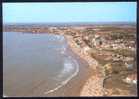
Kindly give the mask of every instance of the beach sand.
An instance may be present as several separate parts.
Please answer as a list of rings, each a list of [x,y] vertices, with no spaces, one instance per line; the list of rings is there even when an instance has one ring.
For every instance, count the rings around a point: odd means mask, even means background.
[[[78,48],[72,38],[73,37],[67,36],[64,37],[66,38],[71,49],[74,53],[75,53],[85,61],[87,62],[89,67],[91,71],[91,75],[90,76],[86,81],[83,86],[80,92],[80,95],[78,96],[102,96],[104,95],[103,86],[103,82],[104,76],[102,68],[99,66],[98,62],[86,53],[86,54],[82,52],[82,49]]]

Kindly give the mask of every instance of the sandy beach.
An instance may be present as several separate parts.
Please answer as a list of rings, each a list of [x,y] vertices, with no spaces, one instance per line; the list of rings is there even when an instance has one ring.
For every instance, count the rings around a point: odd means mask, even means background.
[[[74,42],[72,38],[72,37],[65,36],[65,37],[67,40],[70,47],[74,53],[75,53],[88,63],[90,70],[91,68],[92,75],[90,75],[90,76],[87,80],[85,84],[84,83],[82,90],[81,88],[80,96],[102,96],[104,95],[103,88],[103,82],[104,76],[102,70],[98,65],[99,65],[97,61],[90,56],[89,54],[85,53],[83,53],[82,49],[78,48],[76,44]]]

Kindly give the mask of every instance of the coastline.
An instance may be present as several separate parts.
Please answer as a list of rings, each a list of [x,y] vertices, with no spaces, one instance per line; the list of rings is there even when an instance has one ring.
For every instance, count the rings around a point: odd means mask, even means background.
[[[64,36],[67,40],[67,42],[71,50],[82,59],[88,63],[89,68],[90,68],[92,73],[91,74],[89,78],[88,78],[83,86],[83,87],[80,92],[80,96],[103,96],[104,94],[103,87],[103,83],[104,75],[102,73],[102,69],[100,69],[99,63],[88,54],[83,53],[83,51],[75,45],[74,40],[73,41],[72,37],[65,35]]]
[[[35,82],[34,85],[35,83],[34,87],[36,84],[36,88],[35,86],[34,88],[29,91],[31,92],[26,93],[25,91],[21,91],[21,94],[19,90],[19,93],[16,95],[19,96],[17,95],[24,96],[22,95],[33,96],[47,96],[48,94],[48,97],[50,92],[50,96],[79,96],[79,91],[80,93],[81,88],[85,82],[85,81],[89,76],[89,71],[88,73],[89,69],[85,67],[89,66],[88,65],[87,62],[83,60],[78,56],[76,56],[78,55],[74,53],[68,45],[67,43],[67,39],[66,41],[67,47],[67,53],[64,54],[66,54],[70,56],[72,56],[70,57],[74,59],[72,60],[76,59],[76,61],[78,61],[79,66],[78,65],[77,67],[77,74],[76,71],[74,75],[74,72],[72,75],[74,76],[72,76],[62,83],[62,88],[61,86],[49,91],[45,91],[45,86],[46,88],[45,84],[46,82],[45,80],[40,83],[42,84],[38,84],[39,82],[39,80]],[[42,77],[41,79],[40,77],[40,80],[44,79],[46,79]],[[40,72],[39,71],[39,70],[36,69],[36,71]],[[42,74],[45,76],[46,74],[47,73]],[[33,69],[31,68],[30,68],[31,70]],[[78,71],[80,69],[79,73]],[[20,34],[23,35],[25,34]],[[13,45],[12,47],[14,48]],[[25,79],[27,78],[26,76]],[[58,90],[60,89],[61,91]],[[78,70],[78,66],[79,68]]]
[[[36,87],[35,86],[36,90],[32,90],[28,93],[25,95],[30,96],[37,96],[35,95],[42,96],[79,96],[81,89],[84,85],[84,84],[89,76],[90,76],[91,73],[88,67],[88,63],[75,53],[69,45],[68,42],[70,43],[72,42],[70,42],[65,38],[67,46],[67,53],[65,54],[71,55],[71,59],[72,57],[76,59],[76,61],[78,61],[77,71],[80,71],[78,72],[71,77],[63,83],[61,87],[61,85],[57,87],[56,88],[51,90],[47,92],[44,92],[45,88],[45,85],[44,82],[45,84],[44,80],[41,84],[43,85],[40,85]],[[20,93],[21,97],[24,93],[24,91]]]

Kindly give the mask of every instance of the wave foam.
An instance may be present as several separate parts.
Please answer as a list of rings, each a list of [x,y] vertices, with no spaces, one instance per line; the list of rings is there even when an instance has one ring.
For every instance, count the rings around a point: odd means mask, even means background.
[[[76,72],[72,73],[72,75],[67,78],[67,79],[61,82],[61,84],[60,84],[56,87],[55,88],[50,90],[46,92],[44,92],[44,94],[48,94],[53,92],[57,90],[66,84],[68,83],[66,82],[68,82],[74,77],[78,74],[79,70],[79,66],[76,60],[74,58],[73,60],[71,56],[69,56],[67,61],[67,58],[64,63],[64,67],[60,74],[56,77],[61,78],[67,73],[68,73],[74,69],[74,65],[75,67],[75,71]],[[69,62],[69,60],[70,60],[70,61]]]

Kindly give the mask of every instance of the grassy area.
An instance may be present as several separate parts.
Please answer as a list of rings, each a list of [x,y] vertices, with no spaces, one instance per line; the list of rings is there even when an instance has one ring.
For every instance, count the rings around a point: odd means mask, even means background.
[[[112,49],[108,49],[106,50],[105,48],[105,52],[106,51],[114,52],[116,54],[123,55],[125,57],[135,57],[135,52],[128,49],[115,49],[117,50]]]
[[[105,65],[107,63],[112,61],[112,59],[106,60],[105,60],[107,56],[108,55],[99,55],[99,51],[97,49],[93,48],[90,52],[91,56],[98,61],[101,65]],[[101,53],[103,53],[102,51]]]
[[[112,61],[112,59],[110,60],[105,60],[104,57],[96,55],[93,53],[92,52],[91,56],[98,61],[101,65],[105,65],[107,63]]]
[[[120,39],[129,40],[135,40],[135,33],[131,33],[121,32],[112,32],[111,34],[110,32],[110,37],[114,40]]]
[[[111,26],[104,26],[100,28],[102,32],[103,31],[116,31],[123,30],[123,28]]]

